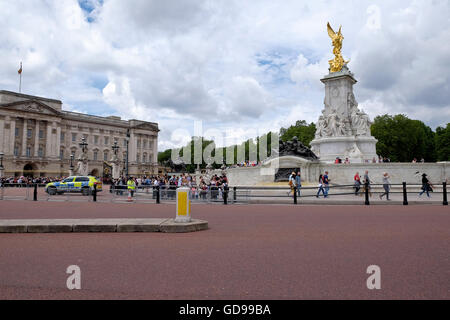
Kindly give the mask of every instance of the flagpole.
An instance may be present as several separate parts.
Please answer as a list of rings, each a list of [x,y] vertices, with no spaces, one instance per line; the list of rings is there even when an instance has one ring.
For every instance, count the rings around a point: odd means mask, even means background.
[[[20,68],[18,72],[19,74],[19,93],[21,93],[21,87],[22,71],[22,61],[20,64]]]

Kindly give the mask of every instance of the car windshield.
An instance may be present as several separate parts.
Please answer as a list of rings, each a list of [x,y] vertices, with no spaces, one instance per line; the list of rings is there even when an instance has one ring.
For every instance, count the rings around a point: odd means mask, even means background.
[[[73,177],[70,177],[63,180],[64,183],[72,182],[73,181]]]

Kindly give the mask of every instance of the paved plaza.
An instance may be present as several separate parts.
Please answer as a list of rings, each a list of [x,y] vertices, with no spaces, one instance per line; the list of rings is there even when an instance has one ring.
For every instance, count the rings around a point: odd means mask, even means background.
[[[47,234],[0,234],[0,299],[256,299],[450,299],[450,258],[448,252],[450,237],[450,211],[448,207],[435,205],[407,206],[354,206],[232,205],[194,205],[192,207],[192,218],[208,221],[209,230],[182,234],[152,233],[69,233]],[[175,204],[64,202],[0,201],[0,219],[128,219],[175,218]],[[367,290],[367,267],[375,264],[381,268],[381,290]],[[75,264],[81,268],[81,290],[68,290],[66,268]]]

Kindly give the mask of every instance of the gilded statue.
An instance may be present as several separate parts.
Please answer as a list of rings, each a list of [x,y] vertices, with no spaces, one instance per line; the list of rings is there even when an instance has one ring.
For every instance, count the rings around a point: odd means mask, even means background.
[[[341,52],[342,46],[342,42],[344,38],[341,32],[341,25],[338,32],[336,33],[332,28],[328,22],[327,26],[327,30],[329,35],[332,40],[333,49],[333,53],[336,57],[332,60],[329,60],[330,68],[330,72],[337,72],[341,70],[343,66],[347,64],[350,61],[345,61],[342,56]]]

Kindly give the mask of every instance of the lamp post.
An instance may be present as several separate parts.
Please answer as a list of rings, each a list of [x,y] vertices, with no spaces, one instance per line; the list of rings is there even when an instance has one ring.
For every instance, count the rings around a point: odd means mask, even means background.
[[[4,153],[0,152],[0,178],[4,177],[3,176],[4,169],[3,165],[3,161]]]
[[[130,129],[127,129],[126,142],[126,177],[127,181],[129,177],[129,147],[130,133]]]
[[[72,153],[70,156],[70,169],[69,176],[73,176],[74,165],[73,164],[74,156]]]
[[[86,142],[84,136],[81,140],[81,144],[80,142],[79,145],[81,148],[83,153],[86,153],[88,144]]]

